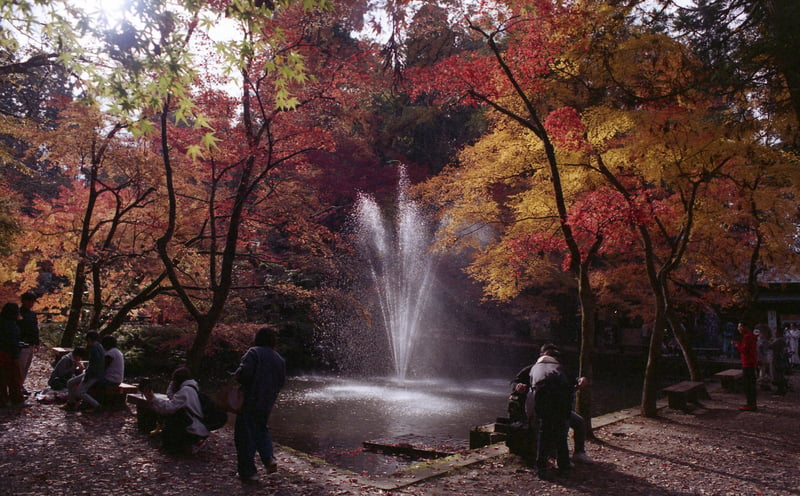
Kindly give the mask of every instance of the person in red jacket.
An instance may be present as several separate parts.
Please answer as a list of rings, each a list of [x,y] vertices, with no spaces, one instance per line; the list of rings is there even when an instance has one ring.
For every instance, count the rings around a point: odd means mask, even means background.
[[[743,385],[746,398],[746,404],[738,409],[744,411],[757,411],[756,400],[757,389],[756,380],[756,374],[758,363],[757,338],[749,327],[743,323],[739,323],[738,330],[741,337],[741,341],[733,341],[733,344],[740,353],[743,375]]]

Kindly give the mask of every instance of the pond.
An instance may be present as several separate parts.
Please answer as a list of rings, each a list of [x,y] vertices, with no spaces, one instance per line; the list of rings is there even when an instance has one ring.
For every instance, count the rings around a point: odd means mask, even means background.
[[[416,462],[402,457],[378,454],[362,449],[362,442],[389,439],[403,440],[409,437],[427,439],[433,444],[467,449],[470,430],[473,426],[494,422],[496,418],[505,416],[510,389],[509,378],[496,378],[461,381],[446,379],[412,380],[398,381],[386,378],[364,379],[349,379],[319,376],[292,377],[283,391],[271,417],[270,428],[275,442],[317,456],[334,465],[354,471],[375,474],[392,473],[405,468]],[[637,405],[641,381],[618,377],[596,383],[593,403],[598,414]]]

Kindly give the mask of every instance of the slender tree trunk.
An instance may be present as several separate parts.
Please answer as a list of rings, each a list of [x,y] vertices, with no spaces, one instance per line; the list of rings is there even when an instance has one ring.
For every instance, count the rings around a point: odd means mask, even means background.
[[[594,438],[592,427],[592,391],[593,363],[595,332],[596,303],[594,293],[589,283],[588,274],[582,269],[579,281],[579,286],[578,290],[581,307],[581,342],[579,358],[580,366],[579,375],[590,379],[588,384],[578,392],[577,411],[586,420],[587,437]]]
[[[691,341],[682,324],[676,317],[672,309],[671,305],[667,303],[666,313],[667,319],[680,348],[692,381],[702,381],[703,379],[697,360],[696,355],[691,344]]]
[[[641,412],[644,417],[657,417],[657,406],[658,390],[660,375],[660,367],[664,330],[666,322],[666,311],[663,298],[657,297],[656,302],[655,319],[649,347],[648,359],[646,367],[642,395]]]
[[[163,292],[164,290],[160,285],[163,280],[166,279],[166,272],[163,272],[136,295],[121,306],[114,314],[102,330],[100,334],[107,335],[112,334],[118,330],[124,323],[130,311],[144,303],[151,300]]]
[[[75,270],[75,275],[72,288],[73,290],[67,322],[65,328],[61,337],[60,346],[65,347],[72,347],[80,324],[80,317],[83,305],[83,293],[86,287],[85,262],[82,260],[77,263]]]
[[[89,327],[91,329],[99,329],[102,324],[102,312],[104,311],[104,307],[102,297],[102,287],[101,268],[97,260],[92,265],[91,270],[93,285],[93,300],[92,312]]]

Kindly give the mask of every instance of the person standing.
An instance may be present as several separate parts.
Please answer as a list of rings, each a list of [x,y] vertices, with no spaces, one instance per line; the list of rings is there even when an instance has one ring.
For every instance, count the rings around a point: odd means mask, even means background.
[[[770,341],[769,346],[772,358],[772,372],[773,382],[777,390],[775,395],[780,396],[786,395],[788,387],[788,382],[786,376],[790,369],[787,348],[787,341],[784,335],[783,329],[778,328],[774,338]]]
[[[569,452],[567,441],[570,415],[575,381],[570,377],[560,361],[561,355],[560,350],[554,345],[548,343],[542,346],[539,358],[532,368],[530,374],[530,380],[535,412],[538,418],[538,436],[536,462],[538,477],[547,480],[547,465],[550,453],[556,452],[558,470],[562,475],[567,473],[570,467]]]
[[[81,405],[86,413],[93,413],[99,406],[99,402],[88,393],[92,386],[103,379],[105,372],[105,352],[99,340],[100,338],[98,331],[91,330],[86,333],[86,348],[89,359],[88,364],[85,371],[81,374],[68,381],[68,398],[66,403],[63,408],[68,411],[74,411],[77,407],[79,402],[86,403]]]
[[[531,426],[536,423],[533,395],[529,395],[530,385],[530,372],[534,364],[531,364],[522,369],[512,381],[513,387],[508,406],[509,416],[513,422],[520,422]],[[574,409],[574,394],[571,400],[572,406],[569,419],[569,426],[573,431],[573,440],[574,446],[572,460],[577,463],[590,464],[594,463],[593,459],[586,453],[585,444],[587,433],[587,426],[585,420]],[[573,392],[585,387],[588,383],[587,377],[578,377],[573,388]]]
[[[795,323],[792,323],[786,334],[789,345],[790,358],[790,366],[793,367],[800,365],[800,330]]]
[[[6,303],[0,311],[0,406],[26,406],[22,393],[22,385],[20,377],[19,357],[20,349],[20,330],[18,325],[19,313],[19,306],[15,303]]]
[[[274,349],[277,340],[275,330],[269,327],[263,327],[256,332],[253,346],[243,355],[239,366],[234,373],[244,392],[244,400],[241,411],[237,416],[235,424],[234,439],[237,455],[237,469],[239,477],[242,481],[253,481],[257,479],[257,471],[254,461],[256,450],[268,473],[274,473],[277,469],[273,446],[268,427],[270,413],[286,380],[286,367],[284,359]]]
[[[740,354],[743,376],[743,386],[746,399],[746,404],[738,409],[744,411],[757,411],[757,382],[756,373],[758,365],[758,350],[757,337],[747,325],[741,322],[738,326],[739,335],[741,336],[741,341],[733,341],[733,344]]]
[[[38,351],[40,343],[40,336],[37,315],[32,309],[38,297],[35,293],[29,291],[22,294],[20,298],[21,303],[19,324],[21,345],[19,362],[22,391],[24,395],[29,395],[28,391],[23,387],[28,374],[34,355]]]

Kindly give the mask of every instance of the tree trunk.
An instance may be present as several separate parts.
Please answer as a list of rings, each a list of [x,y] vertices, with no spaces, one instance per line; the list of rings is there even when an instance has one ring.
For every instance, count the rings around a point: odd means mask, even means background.
[[[83,305],[83,293],[86,286],[85,281],[85,263],[81,259],[76,266],[75,274],[75,278],[73,282],[73,294],[71,300],[67,323],[66,324],[60,342],[60,346],[65,347],[72,347],[80,324],[80,317]]]
[[[101,267],[96,259],[92,265],[91,270],[93,285],[93,294],[92,301],[93,303],[89,329],[99,329],[102,324],[102,314],[104,310],[104,307],[102,299],[102,288]]]
[[[187,357],[187,365],[192,372],[196,373],[201,369],[203,357],[205,356],[205,351],[210,340],[211,335],[217,319],[202,318],[197,321],[197,328],[195,336]]]
[[[680,347],[692,381],[702,381],[703,379],[697,360],[696,355],[694,351],[689,337],[685,330],[684,326],[679,322],[668,303],[666,314],[669,323],[677,342]]]
[[[166,278],[166,272],[162,272],[159,276],[154,279],[150,284],[118,309],[102,330],[100,334],[109,335],[114,333],[121,327],[130,311],[144,303],[151,300],[164,291],[160,286],[161,282]]]
[[[578,392],[577,411],[586,420],[587,437],[594,438],[592,427],[592,390],[593,364],[595,329],[596,305],[595,296],[591,287],[586,271],[582,270],[579,282],[578,293],[581,306],[581,340],[579,360],[580,364],[579,375],[589,379],[589,383]]]
[[[644,417],[657,417],[657,406],[658,390],[660,375],[660,365],[664,330],[666,322],[666,311],[663,299],[657,295],[655,317],[649,348],[648,359],[646,367],[642,395],[641,412]]]

